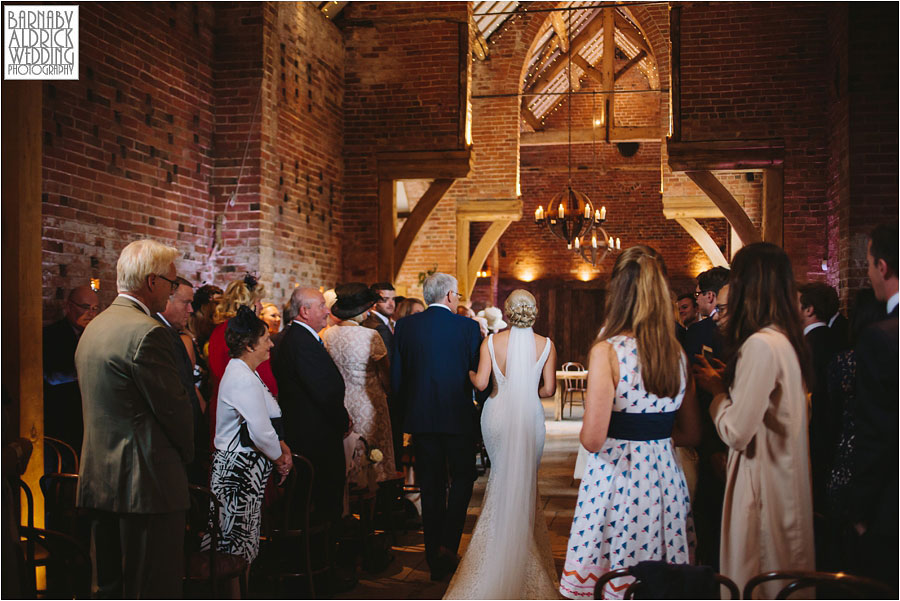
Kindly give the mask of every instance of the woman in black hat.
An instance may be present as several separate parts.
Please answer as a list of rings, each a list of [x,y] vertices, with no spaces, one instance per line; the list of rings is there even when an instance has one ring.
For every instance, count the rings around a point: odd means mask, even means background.
[[[380,450],[382,459],[374,464],[375,478],[379,482],[397,477],[394,457],[391,424],[387,399],[387,392],[390,386],[388,350],[376,330],[361,326],[369,309],[380,299],[378,293],[361,283],[347,283],[335,288],[337,299],[331,309],[332,315],[340,321],[336,327],[329,328],[323,333],[322,338],[329,353],[340,371],[345,383],[344,405],[352,420],[354,431],[365,439],[371,448]],[[362,461],[375,461],[378,457],[376,452],[375,457],[361,458]]]

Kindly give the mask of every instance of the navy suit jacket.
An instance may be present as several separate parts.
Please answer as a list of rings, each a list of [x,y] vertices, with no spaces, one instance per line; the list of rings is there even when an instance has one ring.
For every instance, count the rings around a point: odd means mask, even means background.
[[[455,314],[443,307],[432,306],[422,312],[408,316],[396,322],[391,364],[393,393],[400,408],[405,410],[405,431],[411,433],[431,433],[474,434],[476,426],[475,419],[476,409],[473,403],[473,389],[468,372],[477,369],[481,339],[480,329],[476,321]]]

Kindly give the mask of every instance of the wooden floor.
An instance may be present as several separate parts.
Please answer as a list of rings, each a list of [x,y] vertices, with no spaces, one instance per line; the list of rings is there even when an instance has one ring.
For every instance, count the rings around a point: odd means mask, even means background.
[[[553,421],[553,406],[550,400],[544,402],[547,435],[539,475],[539,488],[544,504],[544,515],[549,529],[553,554],[559,574],[564,562],[568,536],[577,496],[577,491],[572,478],[578,447],[578,435],[580,430],[582,411],[580,407],[574,408],[572,417],[559,422]],[[352,590],[337,598],[344,599],[441,599],[449,583],[449,579],[433,583],[425,560],[422,530],[398,535],[398,544],[392,547],[393,563],[385,570],[377,574],[360,573],[360,583]],[[476,482],[460,547],[460,555],[464,554],[479,513],[487,477],[482,475]]]

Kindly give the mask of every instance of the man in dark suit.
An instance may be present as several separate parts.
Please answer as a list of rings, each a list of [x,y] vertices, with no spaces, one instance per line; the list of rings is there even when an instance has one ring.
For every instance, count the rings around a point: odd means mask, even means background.
[[[171,337],[180,380],[191,403],[193,417],[194,447],[194,460],[187,466],[188,478],[192,484],[208,487],[210,462],[208,441],[209,437],[208,422],[204,414],[205,403],[195,383],[193,362],[181,337],[181,333],[187,325],[188,318],[193,312],[192,304],[193,298],[193,284],[181,277],[176,277],[178,286],[168,301],[165,310],[155,316],[164,324]]]
[[[826,297],[826,302],[825,313],[829,316],[826,321],[828,326],[832,333],[832,338],[839,351],[843,350],[849,347],[849,323],[847,319],[840,311],[840,303],[838,294],[834,287],[828,285],[825,291]]]
[[[393,346],[393,334],[394,324],[392,319],[395,308],[395,300],[396,293],[392,284],[388,283],[377,283],[370,286],[370,289],[379,294],[381,300],[376,303],[366,318],[362,323],[363,326],[376,330],[380,334],[385,345],[389,352]]]
[[[424,312],[411,315],[399,321],[395,329],[392,359],[392,388],[399,405],[405,408],[405,431],[413,435],[416,457],[416,478],[422,493],[422,512],[427,560],[433,580],[441,580],[454,570],[458,562],[457,551],[475,478],[476,407],[473,403],[473,389],[468,372],[477,369],[481,336],[478,322],[455,314],[460,296],[456,279],[444,273],[435,273],[424,280],[424,297],[429,306]],[[448,475],[450,480],[449,496],[446,491]]]
[[[314,517],[316,521],[337,523],[343,514],[343,495],[346,471],[343,440],[351,428],[350,418],[344,406],[345,385],[340,372],[325,348],[318,334],[325,325],[329,312],[322,294],[313,288],[296,288],[290,300],[295,317],[275,351],[272,360],[273,372],[277,380],[286,442],[293,451],[309,459],[315,469],[313,494]]]
[[[175,260],[180,251],[152,240],[137,240],[124,248],[117,262],[117,299],[85,327],[76,351],[75,360],[83,402],[85,428],[76,505],[94,512],[93,530],[96,572],[100,598],[182,598],[184,514],[190,503],[185,465],[193,459],[193,424],[190,402],[180,381],[174,357],[171,335],[152,315],[163,310],[176,284]]]
[[[393,335],[394,327],[393,316],[395,308],[395,302],[396,292],[392,284],[387,282],[371,284],[370,289],[377,293],[380,297],[361,325],[376,330],[381,337],[390,356],[393,346]],[[393,395],[389,391],[387,400],[389,409],[392,431],[395,457],[399,459],[403,454],[403,413],[397,406]]]
[[[810,282],[798,287],[801,321],[808,350],[812,359],[813,381],[807,384],[811,397],[811,413],[809,427],[810,461],[812,478],[815,537],[816,544],[817,563],[821,569],[827,564],[826,525],[822,518],[826,513],[826,488],[840,433],[842,410],[839,399],[830,399],[827,385],[828,367],[838,350],[833,334],[826,324],[829,285],[818,282]]]
[[[864,330],[858,340],[855,351],[857,370],[856,423],[854,470],[851,491],[855,529],[860,536],[858,572],[887,582],[893,587],[897,586],[898,544],[898,424],[898,272],[898,228],[895,224],[876,226],[871,235],[867,252],[868,275],[877,299],[887,303],[886,318]]]
[[[722,508],[724,499],[725,477],[723,457],[727,456],[727,447],[720,439],[708,411],[713,396],[707,391],[698,388],[697,397],[700,408],[702,433],[701,442],[696,448],[698,455],[698,480],[693,504],[698,543],[697,553],[701,562],[714,567],[718,567]],[[729,270],[723,267],[715,267],[698,275],[695,296],[697,303],[697,320],[689,326],[684,336],[683,347],[691,363],[697,363],[699,354],[714,364],[713,359],[722,359],[722,337],[717,323],[719,294],[726,285],[729,277]]]
[[[59,439],[67,443],[80,453],[83,436],[82,404],[74,358],[78,341],[88,323],[99,313],[99,297],[91,287],[85,285],[73,289],[66,300],[64,317],[43,329],[44,424],[46,435]],[[61,471],[74,471],[74,465],[63,465]]]

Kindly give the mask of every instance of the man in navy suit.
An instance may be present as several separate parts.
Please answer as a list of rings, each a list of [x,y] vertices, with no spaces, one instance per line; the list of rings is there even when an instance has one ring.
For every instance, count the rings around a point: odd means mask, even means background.
[[[458,562],[457,552],[475,479],[475,444],[477,436],[476,408],[473,402],[473,390],[468,371],[477,369],[481,337],[478,322],[456,314],[460,296],[456,279],[448,274],[436,273],[425,279],[423,290],[428,309],[399,320],[395,326],[393,351],[391,363],[393,393],[399,406],[405,410],[405,431],[413,435],[416,457],[416,478],[422,493],[422,512],[427,560],[433,580],[441,580],[454,571]],[[450,481],[449,496],[446,491],[448,476]]]
[[[886,315],[884,319],[868,327],[858,338],[855,350],[857,368],[856,381],[856,410],[853,484],[850,488],[853,516],[856,532],[860,535],[858,559],[859,574],[883,580],[895,588],[898,557],[898,472],[898,362],[898,283],[898,226],[880,224],[872,231],[867,250],[868,275],[877,299],[886,303]]]

